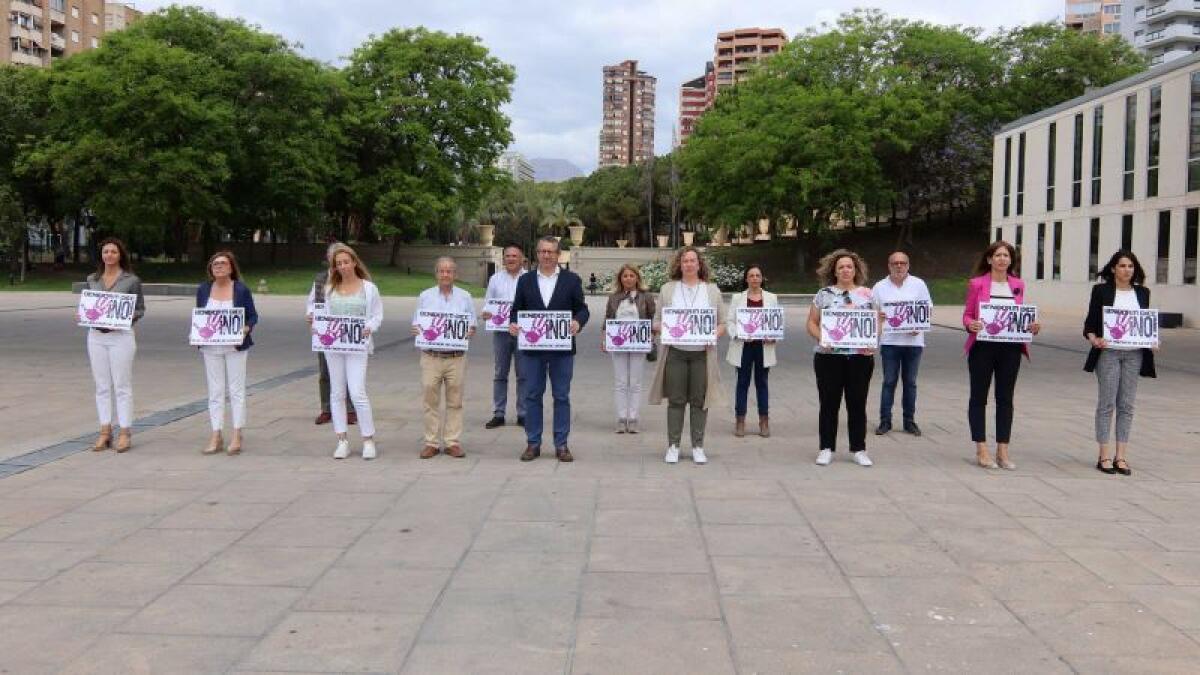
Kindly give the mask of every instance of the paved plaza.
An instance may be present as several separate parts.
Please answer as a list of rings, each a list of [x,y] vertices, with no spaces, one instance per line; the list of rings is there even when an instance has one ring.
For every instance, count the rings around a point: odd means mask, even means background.
[[[816,391],[802,306],[788,308],[790,336],[771,375],[773,438],[733,438],[731,411],[710,411],[706,465],[664,465],[665,407],[646,406],[640,435],[613,434],[610,360],[598,351],[602,299],[596,297],[574,374],[573,464],[517,461],[525,439],[515,425],[486,431],[491,391],[490,340],[476,339],[467,369],[465,459],[420,459],[419,366],[406,330],[413,299],[389,298],[368,382],[377,421],[380,458],[334,461],[332,428],[316,426],[316,363],[307,349],[302,298],[258,297],[261,320],[248,369],[253,388],[243,456],[201,456],[208,429],[201,358],[184,343],[189,298],[149,298],[134,375],[138,425],[129,454],[79,452],[95,433],[94,405],[82,330],[71,324],[72,295],[0,294],[0,430],[0,672],[139,673],[250,672],[493,673],[1196,673],[1200,668],[1200,427],[1194,398],[1200,390],[1200,332],[1168,331],[1156,380],[1141,380],[1128,478],[1097,473],[1091,432],[1096,379],[1082,372],[1081,316],[1051,316],[1018,382],[1011,472],[978,469],[966,426],[967,375],[960,330],[935,328],[922,365],[918,438],[899,432],[867,439],[874,468],[850,462],[843,431],[833,465],[816,467]],[[957,326],[959,308],[944,307],[935,316],[945,326]],[[880,373],[877,367],[868,409],[875,427]]]

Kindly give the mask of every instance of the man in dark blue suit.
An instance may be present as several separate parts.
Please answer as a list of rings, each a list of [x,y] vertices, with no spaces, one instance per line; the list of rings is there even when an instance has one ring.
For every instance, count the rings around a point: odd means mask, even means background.
[[[576,273],[558,268],[559,244],[554,237],[542,237],[536,244],[537,268],[534,273],[523,275],[518,282],[510,316],[509,333],[517,337],[519,331],[517,322],[520,311],[570,311],[573,318],[571,322],[572,347],[570,351],[521,350],[519,354],[525,374],[525,389],[522,393],[526,404],[525,427],[528,445],[521,457],[521,461],[531,461],[539,456],[544,424],[542,412],[547,375],[550,381],[554,403],[553,428],[556,458],[563,462],[574,461],[568,446],[570,427],[570,389],[576,350],[575,337],[589,319],[589,311],[585,303],[582,280]]]

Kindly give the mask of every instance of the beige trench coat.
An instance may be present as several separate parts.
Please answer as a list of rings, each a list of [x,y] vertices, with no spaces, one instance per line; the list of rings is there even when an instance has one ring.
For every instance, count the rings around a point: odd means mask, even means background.
[[[705,402],[705,410],[711,409],[714,405],[719,406],[727,404],[727,396],[721,383],[718,347],[714,346],[706,351],[707,379]],[[668,347],[659,343],[659,357],[656,363],[654,380],[649,391],[649,405],[661,405],[665,397],[663,383]],[[671,281],[663,285],[659,295],[659,300],[654,319],[654,326],[661,326],[662,316],[662,308],[671,306],[679,282]],[[715,283],[707,282],[708,299],[711,307],[716,308],[718,325],[724,325],[727,319],[727,309],[723,302],[722,295]]]

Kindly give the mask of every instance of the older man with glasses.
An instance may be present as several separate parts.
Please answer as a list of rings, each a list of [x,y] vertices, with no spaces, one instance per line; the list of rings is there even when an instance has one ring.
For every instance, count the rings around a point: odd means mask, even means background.
[[[903,421],[903,430],[916,436],[921,436],[921,431],[915,420],[917,385],[916,381],[924,345],[924,333],[919,331],[905,332],[884,332],[881,337],[880,353],[882,362],[883,376],[880,404],[880,423],[875,431],[876,435],[884,435],[892,429],[892,412],[896,385],[899,380],[903,381],[902,401]],[[886,302],[907,301],[922,301],[932,304],[928,289],[923,280],[909,273],[910,265],[909,256],[900,250],[890,254],[888,258],[889,276],[879,281],[873,288],[873,294],[882,307]]]

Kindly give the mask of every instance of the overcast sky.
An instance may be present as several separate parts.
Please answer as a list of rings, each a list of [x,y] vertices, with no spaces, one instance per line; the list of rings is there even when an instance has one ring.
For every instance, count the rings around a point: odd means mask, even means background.
[[[782,28],[790,37],[833,19],[856,6],[876,6],[893,16],[991,28],[1062,18],[1065,0],[1001,0],[997,2],[950,0],[652,0],[276,0],[190,0],[223,16],[238,17],[302,45],[304,54],[336,65],[371,34],[380,34],[392,28],[418,26],[479,36],[494,55],[516,67],[517,77],[509,112],[515,137],[514,149],[530,157],[565,158],[589,173],[597,163],[601,107],[602,66],[636,58],[641,68],[657,78],[656,144],[659,155],[669,151],[678,109],[678,85],[703,73],[704,63],[712,58],[716,32],[751,26]],[[136,7],[148,12],[175,3],[157,0],[135,1]]]

